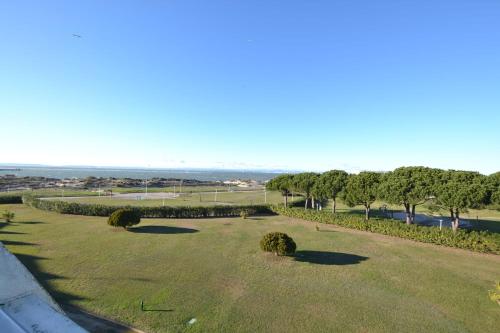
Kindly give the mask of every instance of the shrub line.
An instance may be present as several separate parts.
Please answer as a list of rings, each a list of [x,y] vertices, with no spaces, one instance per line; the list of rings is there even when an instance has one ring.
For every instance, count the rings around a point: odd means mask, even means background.
[[[105,217],[109,216],[115,211],[121,209],[132,209],[139,212],[142,218],[199,218],[222,217],[235,217],[239,216],[243,210],[250,215],[267,215],[274,214],[269,205],[252,205],[230,206],[209,206],[205,207],[193,206],[181,206],[177,207],[165,206],[154,206],[150,207],[142,206],[113,206],[94,204],[86,204],[56,200],[41,200],[40,198],[27,195],[23,197],[23,202],[29,206],[43,210],[54,211],[63,214],[94,216],[101,216]]]
[[[469,231],[460,229],[455,233],[449,228],[441,230],[437,227],[431,227],[416,225],[417,224],[408,225],[401,221],[389,219],[375,218],[367,221],[361,216],[350,214],[333,214],[327,211],[306,210],[302,208],[286,208],[282,205],[275,205],[270,208],[277,214],[289,217],[296,218],[312,222],[337,225],[342,227],[403,238],[425,243],[430,243],[434,244],[486,253],[500,254],[500,235],[484,231]]]

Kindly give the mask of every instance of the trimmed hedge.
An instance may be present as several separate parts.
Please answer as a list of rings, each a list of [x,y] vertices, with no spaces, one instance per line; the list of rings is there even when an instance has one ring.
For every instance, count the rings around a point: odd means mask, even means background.
[[[278,232],[272,232],[267,234],[261,239],[260,244],[261,249],[266,252],[271,252],[281,256],[294,254],[296,250],[296,244],[293,239],[284,233]]]
[[[416,225],[408,225],[402,221],[386,219],[373,218],[366,222],[362,216],[350,214],[333,214],[328,211],[323,211],[307,210],[299,208],[286,208],[281,205],[270,207],[275,213],[293,218],[297,218],[313,222],[332,224],[348,228],[398,237],[426,243],[430,243],[480,252],[500,254],[500,234],[495,234],[483,231],[468,231],[460,228],[455,234],[449,227],[439,231],[439,227],[431,227]]]
[[[23,203],[22,196],[20,195],[0,195],[0,204],[18,204]]]
[[[142,218],[198,218],[221,217],[239,217],[242,210],[250,211],[254,214],[259,215],[265,215],[274,214],[268,205],[225,206],[198,207],[184,206],[175,207],[163,206],[150,207],[136,206],[110,206],[94,204],[86,204],[56,200],[43,200],[37,197],[29,196],[23,196],[23,202],[33,207],[44,210],[53,211],[63,214],[81,215],[90,216],[109,216],[115,211],[119,209],[133,209],[140,212]]]
[[[108,225],[116,227],[122,227],[126,229],[132,226],[140,223],[141,217],[139,212],[133,209],[118,209],[111,214],[108,219]]]

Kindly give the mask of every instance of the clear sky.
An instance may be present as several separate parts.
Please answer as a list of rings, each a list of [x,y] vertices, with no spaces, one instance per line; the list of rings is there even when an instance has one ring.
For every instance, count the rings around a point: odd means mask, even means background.
[[[386,170],[405,165],[423,165],[435,167],[476,170],[487,173],[500,170],[500,0],[361,0],[165,1],[19,1],[0,1],[0,163],[36,163],[58,165],[86,165],[176,167],[270,168],[320,171],[335,168],[357,171],[365,169]]]

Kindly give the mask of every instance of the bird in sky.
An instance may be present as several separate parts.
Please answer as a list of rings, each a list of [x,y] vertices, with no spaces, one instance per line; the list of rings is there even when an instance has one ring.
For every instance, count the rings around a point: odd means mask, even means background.
[[[82,38],[82,36],[77,34],[72,34],[73,37],[78,38]]]

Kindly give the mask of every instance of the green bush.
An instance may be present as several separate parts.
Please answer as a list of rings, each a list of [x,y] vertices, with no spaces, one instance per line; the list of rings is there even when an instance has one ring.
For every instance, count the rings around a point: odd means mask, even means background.
[[[500,306],[500,282],[497,282],[494,290],[490,290],[489,292],[489,296],[492,301],[497,302]]]
[[[135,210],[131,209],[118,209],[111,214],[108,219],[108,224],[115,227],[120,227],[127,228],[140,223],[141,216],[139,212]]]
[[[6,211],[2,213],[2,217],[6,222],[10,222],[14,219],[15,215],[13,212],[9,211]]]
[[[73,202],[67,202],[59,200],[49,200],[27,195],[23,197],[23,202],[35,208],[44,210],[53,211],[63,214],[94,216],[108,216],[116,210],[125,208],[138,210],[143,218],[200,218],[223,217],[239,217],[242,210],[248,210],[250,214],[263,215],[274,214],[268,205],[221,206],[201,207],[181,206],[177,207],[161,206],[150,207],[136,206],[110,206],[95,204],[84,204]]]
[[[0,195],[0,204],[19,204],[23,202],[22,200],[22,196],[20,195]]]
[[[439,227],[429,227],[412,224],[408,225],[401,221],[388,219],[375,218],[365,222],[363,216],[351,214],[333,214],[328,211],[305,210],[302,208],[286,208],[280,205],[270,207],[274,212],[278,214],[294,218],[298,218],[309,221],[319,223],[332,224],[348,228],[398,237],[426,243],[430,243],[482,252],[500,254],[500,234],[496,234],[483,231],[469,231],[461,229],[454,233],[449,227],[439,231]]]
[[[260,242],[260,246],[263,251],[275,253],[277,255],[290,255],[295,253],[296,248],[296,244],[291,237],[284,233],[278,232],[272,232],[265,235]]]

